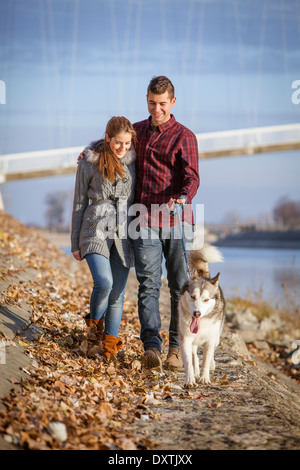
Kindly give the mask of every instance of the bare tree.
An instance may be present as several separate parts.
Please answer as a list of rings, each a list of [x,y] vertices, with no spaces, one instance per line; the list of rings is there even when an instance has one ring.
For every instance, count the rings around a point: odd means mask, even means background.
[[[273,210],[273,214],[275,222],[284,228],[291,229],[295,229],[300,227],[300,201],[293,201],[286,197],[282,197],[275,206]]]
[[[64,222],[64,217],[65,205],[68,195],[65,191],[55,192],[47,193],[45,198],[45,202],[48,208],[45,213],[45,215],[47,222],[47,226],[51,231],[56,230],[62,227]]]

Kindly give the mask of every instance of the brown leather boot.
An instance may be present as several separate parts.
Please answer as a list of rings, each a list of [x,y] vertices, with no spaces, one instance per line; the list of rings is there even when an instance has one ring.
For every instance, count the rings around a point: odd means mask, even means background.
[[[164,363],[164,368],[170,370],[177,370],[183,367],[182,359],[181,358],[180,349],[176,348],[169,348],[169,350],[167,358],[165,362]]]
[[[84,318],[86,324],[88,329],[87,333],[88,339],[96,341],[102,341],[103,337],[104,327],[104,317],[100,320],[95,320],[90,318],[90,314],[87,314]]]
[[[142,367],[146,369],[156,369],[161,371],[162,370],[162,366],[161,353],[158,349],[154,348],[150,348],[145,351],[143,358],[142,356]]]
[[[122,341],[116,337],[115,337],[111,335],[105,334],[103,335],[102,346],[102,357],[103,357],[105,361],[109,362],[113,360],[114,360],[115,356],[117,352],[121,347],[122,345]]]

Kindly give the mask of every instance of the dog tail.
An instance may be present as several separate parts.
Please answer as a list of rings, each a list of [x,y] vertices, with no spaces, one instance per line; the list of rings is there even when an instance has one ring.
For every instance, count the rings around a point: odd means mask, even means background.
[[[205,276],[209,277],[209,270],[208,263],[215,263],[224,261],[223,257],[221,253],[217,248],[213,246],[208,244],[204,244],[202,248],[189,251],[189,261],[192,271],[199,276]]]

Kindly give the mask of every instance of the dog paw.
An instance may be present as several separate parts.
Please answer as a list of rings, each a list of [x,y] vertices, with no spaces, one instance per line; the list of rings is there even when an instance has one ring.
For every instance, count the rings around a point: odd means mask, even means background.
[[[189,383],[185,383],[184,388],[186,389],[190,389],[198,387],[196,386],[198,385],[194,382],[187,382]]]
[[[211,382],[209,376],[200,376],[198,382],[199,383],[205,385],[212,383]]]

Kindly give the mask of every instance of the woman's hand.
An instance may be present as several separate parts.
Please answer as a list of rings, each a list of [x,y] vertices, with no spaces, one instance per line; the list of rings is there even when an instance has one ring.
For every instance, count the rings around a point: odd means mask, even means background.
[[[80,261],[82,261],[82,259],[80,255],[80,250],[75,250],[77,251],[72,252],[73,257],[77,260]]]

